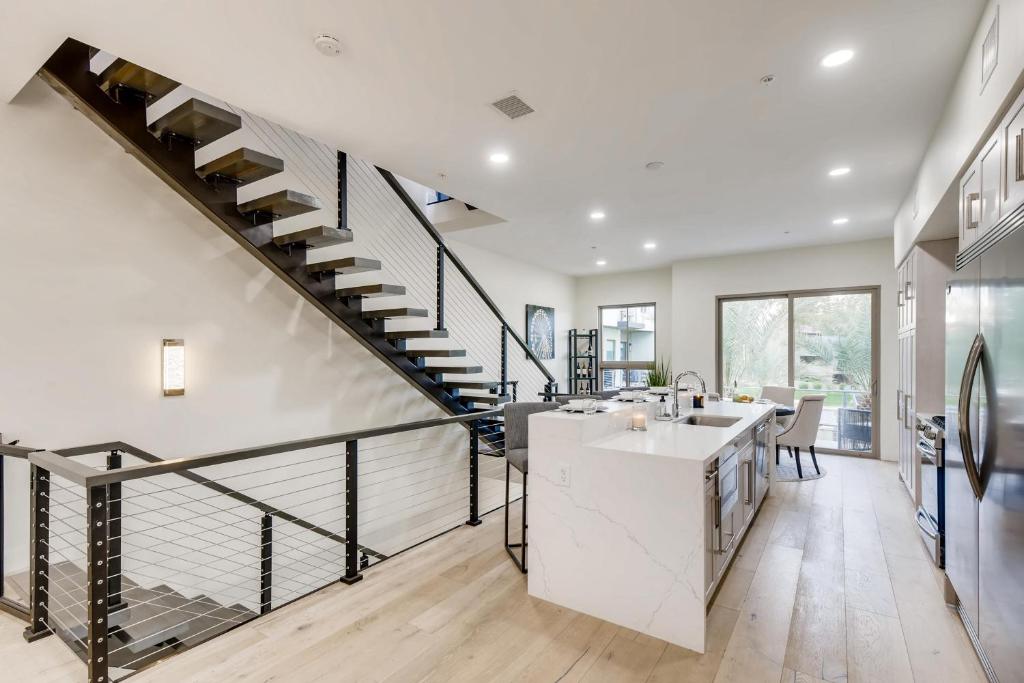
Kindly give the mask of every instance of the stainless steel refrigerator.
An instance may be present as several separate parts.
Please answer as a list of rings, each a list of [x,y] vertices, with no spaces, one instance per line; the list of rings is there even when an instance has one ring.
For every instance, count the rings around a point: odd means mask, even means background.
[[[958,600],[960,614],[974,638],[985,667],[1001,683],[1024,682],[1024,227],[999,241],[957,272],[956,278],[948,283],[946,305],[946,439],[945,480],[946,574]]]

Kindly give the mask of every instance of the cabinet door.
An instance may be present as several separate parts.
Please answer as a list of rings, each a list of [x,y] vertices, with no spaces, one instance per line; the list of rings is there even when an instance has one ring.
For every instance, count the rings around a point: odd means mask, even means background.
[[[897,282],[898,286],[897,293],[897,302],[898,330],[903,330],[905,327],[905,294],[904,287],[906,268],[906,260],[897,268]]]
[[[969,247],[977,238],[981,209],[981,195],[980,174],[977,161],[967,171],[961,181],[959,207],[959,250],[962,251]]]
[[[981,208],[978,230],[979,237],[996,224],[1000,218],[1002,177],[1001,170],[1003,166],[1001,136],[997,133],[989,141],[983,149],[979,157]]]
[[[1004,215],[1017,208],[1024,200],[1024,92],[1014,104],[1001,127],[1002,138],[1001,142],[1004,148],[1003,185],[1003,195],[1000,213]]]

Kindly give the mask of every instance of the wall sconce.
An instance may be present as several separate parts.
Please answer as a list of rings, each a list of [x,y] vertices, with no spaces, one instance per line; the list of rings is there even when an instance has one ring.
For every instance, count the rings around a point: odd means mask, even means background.
[[[164,339],[162,343],[162,387],[164,396],[182,396],[185,392],[185,356],[184,339]]]

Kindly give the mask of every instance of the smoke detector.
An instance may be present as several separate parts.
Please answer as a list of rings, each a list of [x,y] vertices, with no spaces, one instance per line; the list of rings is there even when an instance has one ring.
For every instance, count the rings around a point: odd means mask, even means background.
[[[328,34],[318,34],[314,40],[314,46],[320,53],[326,56],[337,56],[341,51],[340,41],[336,38]]]

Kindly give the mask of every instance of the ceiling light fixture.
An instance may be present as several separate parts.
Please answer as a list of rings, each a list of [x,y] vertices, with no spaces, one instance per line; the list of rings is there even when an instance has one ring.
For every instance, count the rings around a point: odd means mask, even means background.
[[[836,167],[838,168],[831,169],[828,173],[829,176],[834,177],[844,176],[850,173],[851,169],[848,167]]]
[[[340,54],[341,50],[340,41],[336,38],[328,34],[318,34],[314,40],[314,46],[320,53],[326,56],[336,56]]]
[[[507,163],[510,159],[509,154],[504,152],[496,152],[491,154],[489,158],[492,163],[497,164],[503,164]]]
[[[841,217],[833,220],[832,223],[834,225],[843,225],[849,222],[849,219],[845,217]]]
[[[821,66],[828,68],[833,68],[844,64],[850,61],[854,55],[854,51],[850,49],[841,49],[828,54],[821,61]]]
[[[607,265],[607,261],[602,259],[595,262],[595,265],[599,266],[603,266]]]
[[[595,220],[603,220],[605,217],[605,213],[600,210],[595,210],[590,213],[590,219]]]
[[[646,250],[651,250],[655,249],[657,245],[656,244],[655,242],[647,242],[643,244],[643,248]]]

